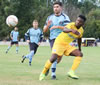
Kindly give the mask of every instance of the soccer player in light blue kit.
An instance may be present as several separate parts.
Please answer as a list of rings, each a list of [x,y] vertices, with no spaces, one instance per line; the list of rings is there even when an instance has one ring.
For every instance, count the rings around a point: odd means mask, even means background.
[[[35,20],[33,22],[33,27],[32,27],[29,29],[28,30],[25,34],[25,38],[26,40],[29,44],[30,49],[30,53],[24,56],[23,54],[22,58],[23,58],[21,62],[23,63],[26,58],[30,59],[29,60],[29,64],[31,67],[32,58],[35,54],[37,50],[37,49],[41,42],[43,37],[43,32],[42,31],[38,26],[38,22],[39,21]]]
[[[43,29],[44,32],[47,32],[48,30],[49,29],[53,26],[64,26],[70,22],[70,20],[68,16],[63,13],[62,14],[62,10],[63,6],[62,8],[62,3],[58,1],[57,1],[53,4],[53,8],[54,14],[53,14],[49,16],[48,17],[46,21],[46,23]],[[54,30],[50,30],[50,43],[51,49],[53,46],[54,42],[56,38],[62,31],[61,29],[52,29]],[[52,75],[51,73],[52,79],[56,79],[56,73],[55,75],[57,61],[55,61],[52,65],[51,69],[52,71]],[[49,71],[49,69],[46,74],[44,75],[48,75]]]
[[[16,53],[18,53],[19,43],[18,45],[18,40],[19,34],[17,26],[16,28],[15,26],[14,30],[12,30],[10,34],[11,42],[10,46],[7,48],[6,53],[8,53],[8,52],[12,46],[13,45],[15,44],[16,46]]]

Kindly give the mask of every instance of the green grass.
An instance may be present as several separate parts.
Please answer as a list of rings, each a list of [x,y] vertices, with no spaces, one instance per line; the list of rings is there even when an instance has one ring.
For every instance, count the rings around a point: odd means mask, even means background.
[[[5,53],[5,51],[7,48],[7,46],[0,46],[0,85],[100,85],[100,47],[86,47],[82,48],[83,50],[84,56],[82,61],[79,67],[76,72],[79,77],[81,78],[78,80],[74,80],[67,77],[67,73],[69,70],[72,64],[74,57],[68,56],[64,56],[61,62],[57,66],[57,70],[56,72],[58,80],[51,80],[51,71],[50,73],[46,78],[44,81],[39,81],[38,79],[41,72],[47,59],[49,59],[50,55],[51,55],[51,51],[50,47],[39,47],[39,48],[36,54],[33,59],[31,68],[28,64],[28,60],[26,60],[23,64],[20,62],[22,58],[20,57],[24,54],[27,54],[29,51],[28,46],[20,46],[19,50],[19,54],[16,54],[15,47],[14,45],[10,50],[8,54]]]

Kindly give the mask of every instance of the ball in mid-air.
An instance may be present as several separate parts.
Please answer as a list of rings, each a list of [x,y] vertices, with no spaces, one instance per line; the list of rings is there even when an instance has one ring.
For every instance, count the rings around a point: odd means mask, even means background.
[[[18,18],[14,15],[9,15],[6,19],[6,24],[10,27],[15,27],[18,23]]]

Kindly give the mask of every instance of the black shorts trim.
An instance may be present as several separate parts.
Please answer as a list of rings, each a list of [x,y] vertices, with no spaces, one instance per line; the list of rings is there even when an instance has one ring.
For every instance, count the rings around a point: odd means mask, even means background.
[[[16,44],[18,44],[18,41],[13,42],[15,41],[11,41],[11,45]]]
[[[38,46],[36,43],[29,43],[30,51],[34,50],[34,55],[36,53]]]

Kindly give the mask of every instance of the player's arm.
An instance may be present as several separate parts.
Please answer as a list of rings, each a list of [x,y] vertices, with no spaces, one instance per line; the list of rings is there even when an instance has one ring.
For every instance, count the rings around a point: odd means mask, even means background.
[[[81,51],[81,45],[82,39],[80,38],[78,38],[78,42],[77,40],[79,50]]]
[[[43,29],[43,32],[47,32],[52,22],[53,21],[48,20],[50,21],[47,21],[47,22]]]
[[[43,39],[43,33],[41,29],[40,39],[38,44],[39,46],[42,41]]]
[[[63,32],[67,33],[71,32],[79,36],[80,34],[77,30],[71,29],[67,29],[69,28],[64,27]]]
[[[19,41],[19,31],[18,34],[17,40]]]
[[[25,40],[29,43],[30,42],[29,31],[29,29],[25,34]]]
[[[49,26],[46,25],[45,27],[44,25],[43,32],[47,32],[49,27]]]
[[[18,42],[19,40],[19,35],[17,38]]]
[[[10,35],[11,40],[13,40],[12,31]]]
[[[64,27],[65,26],[54,26],[50,28],[50,30],[55,29],[62,29],[63,31]]]

